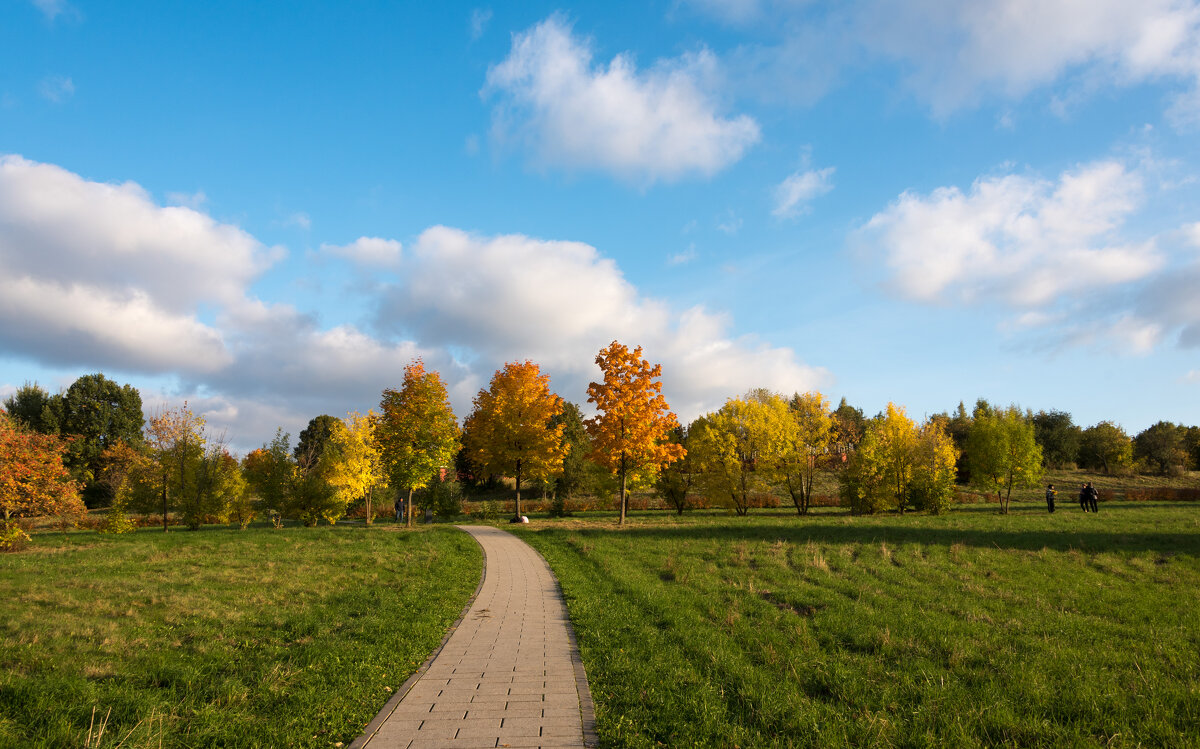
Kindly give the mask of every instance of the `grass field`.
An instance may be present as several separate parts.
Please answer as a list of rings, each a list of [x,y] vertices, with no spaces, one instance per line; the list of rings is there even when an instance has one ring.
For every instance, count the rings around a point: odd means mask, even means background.
[[[1049,516],[1041,505],[1017,506],[1005,517],[992,505],[964,506],[945,516],[851,517],[837,509],[800,519],[785,508],[737,519],[724,514],[638,515],[621,531],[608,518],[537,522],[520,533],[545,555],[562,582],[597,706],[598,730],[605,746],[1200,746],[1200,505],[1107,502],[1096,516],[1068,509]]]
[[[335,527],[234,530],[212,527],[196,532],[146,530],[118,537],[86,533],[35,535],[31,551],[0,556],[0,747],[327,747],[350,742],[439,642],[478,584],[481,568],[480,549],[468,535],[443,527],[408,533],[339,526]]]

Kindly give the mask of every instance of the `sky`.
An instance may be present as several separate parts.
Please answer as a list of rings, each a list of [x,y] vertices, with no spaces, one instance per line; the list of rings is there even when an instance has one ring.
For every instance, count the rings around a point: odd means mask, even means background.
[[[33,381],[54,392],[92,371],[138,387],[149,412],[186,403],[239,450],[254,449],[281,427],[295,437],[312,416],[377,408],[382,389],[401,385],[403,367],[417,357],[442,374],[460,419],[497,368],[510,361],[537,361],[563,398],[584,405],[597,351],[617,339],[662,365],[663,393],[684,423],[753,388],[821,393],[876,414],[892,400],[918,418],[982,399],[1035,410],[1066,410],[1083,426],[1111,419],[1133,434],[1159,420],[1200,424],[1200,0],[857,0],[680,0],[567,4],[136,2],[10,0],[0,6],[0,398]]]

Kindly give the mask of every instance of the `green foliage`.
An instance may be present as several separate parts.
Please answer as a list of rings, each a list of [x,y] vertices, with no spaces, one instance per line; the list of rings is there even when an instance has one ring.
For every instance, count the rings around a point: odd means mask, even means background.
[[[301,431],[294,453],[295,462],[304,470],[320,461],[325,451],[326,446],[335,431],[341,424],[341,419],[328,415],[320,415],[310,420],[306,428]]]
[[[4,401],[3,407],[12,419],[39,433],[46,434],[58,434],[61,408],[60,399],[53,397],[36,383],[25,382],[15,393]]]
[[[956,451],[950,438],[938,420],[931,420],[919,428],[906,414],[904,409],[889,403],[885,414],[869,422],[861,442],[839,475],[839,489],[842,500],[854,514],[873,514],[894,509],[902,513],[909,507],[937,514],[948,508],[952,499]]]
[[[1109,421],[1103,421],[1084,430],[1081,439],[1080,454],[1080,462],[1083,467],[1099,470],[1111,475],[1128,475],[1133,469],[1133,452],[1132,441],[1121,427]]]
[[[968,437],[966,451],[968,456],[972,484],[995,493],[1000,502],[1002,512],[1007,513],[1013,488],[1033,486],[1040,482],[1043,459],[1041,446],[1037,443],[1033,421],[1014,405],[1003,410],[978,408]]]
[[[0,553],[22,551],[28,544],[30,537],[21,527],[15,519],[0,519]]]
[[[1143,462],[1159,473],[1165,475],[1178,475],[1184,471],[1190,458],[1186,442],[1188,435],[1188,428],[1164,421],[1159,421],[1137,435],[1133,440],[1133,459]]]
[[[1066,468],[1071,467],[1078,462],[1082,436],[1082,429],[1074,424],[1070,414],[1062,411],[1053,410],[1038,412],[1033,418],[1036,440],[1042,448],[1045,466],[1053,468]]]
[[[242,461],[243,474],[250,489],[258,498],[260,506],[275,518],[281,518],[288,508],[291,489],[297,469],[291,459],[290,436],[280,428],[270,443],[249,453]]]
[[[680,515],[688,508],[688,495],[695,488],[697,476],[694,457],[689,449],[683,458],[660,469],[655,478],[653,491]],[[670,429],[667,440],[688,449],[687,430],[681,426]]]
[[[96,529],[99,533],[112,534],[118,534],[129,533],[136,529],[136,525],[127,515],[125,504],[118,499],[114,501],[105,513],[103,521]]]
[[[414,493],[414,503],[423,510],[427,508],[431,509],[434,515],[439,518],[450,518],[460,516],[463,511],[463,500],[462,489],[458,481],[444,480],[439,476],[433,476],[424,489]]]
[[[66,462],[75,478],[84,485],[83,496],[89,507],[108,503],[112,498],[104,485],[97,480],[102,468],[101,457],[106,447],[120,440],[133,446],[141,443],[144,421],[141,398],[138,391],[130,385],[120,385],[98,373],[79,377],[58,400],[58,423],[61,434],[72,436]]]
[[[562,464],[562,472],[555,480],[556,484],[554,490],[556,496],[565,495],[568,499],[583,494],[597,494],[600,486],[610,483],[606,480],[609,475],[607,471],[589,459],[588,455],[592,449],[591,439],[587,432],[579,407],[571,402],[563,401],[563,411],[551,420],[552,426],[563,425],[563,442],[568,448]]]

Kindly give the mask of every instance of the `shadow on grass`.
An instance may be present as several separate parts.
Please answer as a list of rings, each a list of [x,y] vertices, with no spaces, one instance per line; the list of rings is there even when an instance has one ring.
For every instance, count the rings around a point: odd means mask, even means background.
[[[910,520],[870,518],[866,523],[847,522],[844,516],[830,515],[802,518],[792,515],[795,525],[758,524],[730,516],[729,522],[671,526],[635,526],[622,529],[579,528],[571,529],[546,528],[535,532],[552,535],[619,533],[628,538],[668,541],[704,540],[806,543],[847,544],[877,544],[885,541],[893,544],[956,545],[1007,550],[1037,551],[1041,550],[1094,552],[1152,552],[1200,557],[1200,527],[1185,528],[1175,531],[1160,529],[1130,528],[1116,526],[1108,528],[1087,527],[1014,529],[1006,528],[937,527],[928,522],[912,526],[913,520],[932,521],[926,516],[914,517]],[[1103,523],[1104,509],[1094,518]],[[1115,520],[1121,509],[1111,513]],[[1054,522],[1059,518],[1047,518],[1045,522]]]

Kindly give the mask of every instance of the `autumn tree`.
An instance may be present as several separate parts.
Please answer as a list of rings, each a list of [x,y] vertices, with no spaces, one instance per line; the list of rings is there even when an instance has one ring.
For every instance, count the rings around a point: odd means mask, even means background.
[[[1085,467],[1101,470],[1107,474],[1125,474],[1132,470],[1133,457],[1132,442],[1126,432],[1119,426],[1109,421],[1103,421],[1084,430],[1081,439],[1079,456],[1081,464]]]
[[[151,418],[146,430],[146,440],[152,465],[145,483],[153,495],[157,496],[162,513],[164,531],[168,530],[169,511],[174,508],[181,511],[189,527],[198,528],[209,507],[204,490],[206,469],[204,465],[206,438],[204,417],[195,415],[185,403],[178,409],[163,409]]]
[[[438,469],[451,466],[459,445],[459,432],[444,384],[436,371],[426,371],[419,358],[405,368],[402,386],[399,390],[387,389],[383,391],[376,433],[382,458],[394,488],[408,490],[408,526],[413,527],[412,494],[417,489],[424,488]]]
[[[1016,406],[1011,406],[1006,409],[977,410],[967,442],[967,452],[972,483],[986,490],[995,492],[1003,513],[1008,514],[1012,489],[1016,486],[1035,486],[1041,479],[1043,458],[1042,449],[1036,440],[1033,421]]]
[[[0,410],[0,510],[3,514],[3,521],[0,525],[0,550],[11,548],[27,538],[14,521],[18,518],[48,515],[77,515],[85,512],[78,493],[78,486],[64,465],[63,458],[68,446],[58,436],[40,434],[12,422],[4,412]]]
[[[827,402],[820,392],[809,392],[802,394],[794,394],[783,410],[776,404],[782,428],[780,451],[773,463],[775,471],[792,498],[799,515],[809,513],[817,472],[832,459],[836,424]]]
[[[746,397],[729,400],[717,411],[696,420],[689,429],[691,450],[699,473],[698,482],[710,499],[731,505],[738,515],[746,515],[749,510],[751,495],[769,490],[784,449],[785,431],[788,425],[787,404],[779,397],[764,391],[752,391]]]
[[[480,391],[474,400],[474,410],[464,424],[464,442],[472,463],[486,472],[514,477],[516,493],[516,520],[521,518],[521,480],[546,480],[561,472],[567,449],[563,442],[563,424],[554,425],[553,419],[563,412],[563,400],[549,390],[549,376],[541,374],[538,365],[525,361],[508,363],[494,374],[488,389]]]
[[[375,492],[386,486],[387,481],[386,474],[375,436],[377,420],[374,411],[369,411],[365,416],[357,412],[350,413],[331,430],[327,447],[331,460],[326,478],[335,491],[339,500],[345,505],[361,500],[365,505],[367,525],[372,524],[374,513],[372,503]]]
[[[646,470],[656,470],[684,456],[686,452],[682,445],[667,442],[667,432],[679,424],[661,393],[661,364],[652,366],[642,358],[641,346],[631,352],[616,340],[599,352],[595,360],[603,375],[602,382],[591,382],[588,387],[588,402],[595,404],[599,414],[586,424],[593,441],[591,458],[620,478],[620,524],[624,523],[628,508],[627,487],[629,474]]]
[[[278,528],[289,506],[297,468],[291,458],[290,435],[278,429],[272,441],[248,453],[242,460],[243,474],[252,493],[257,496],[262,507],[269,513],[273,524]]]
[[[855,514],[867,514],[893,509],[903,513],[908,506],[935,512],[948,505],[952,493],[956,452],[948,435],[937,422],[931,421],[921,427],[908,417],[903,408],[889,402],[885,414],[868,422],[862,439],[839,478],[841,495]]]

